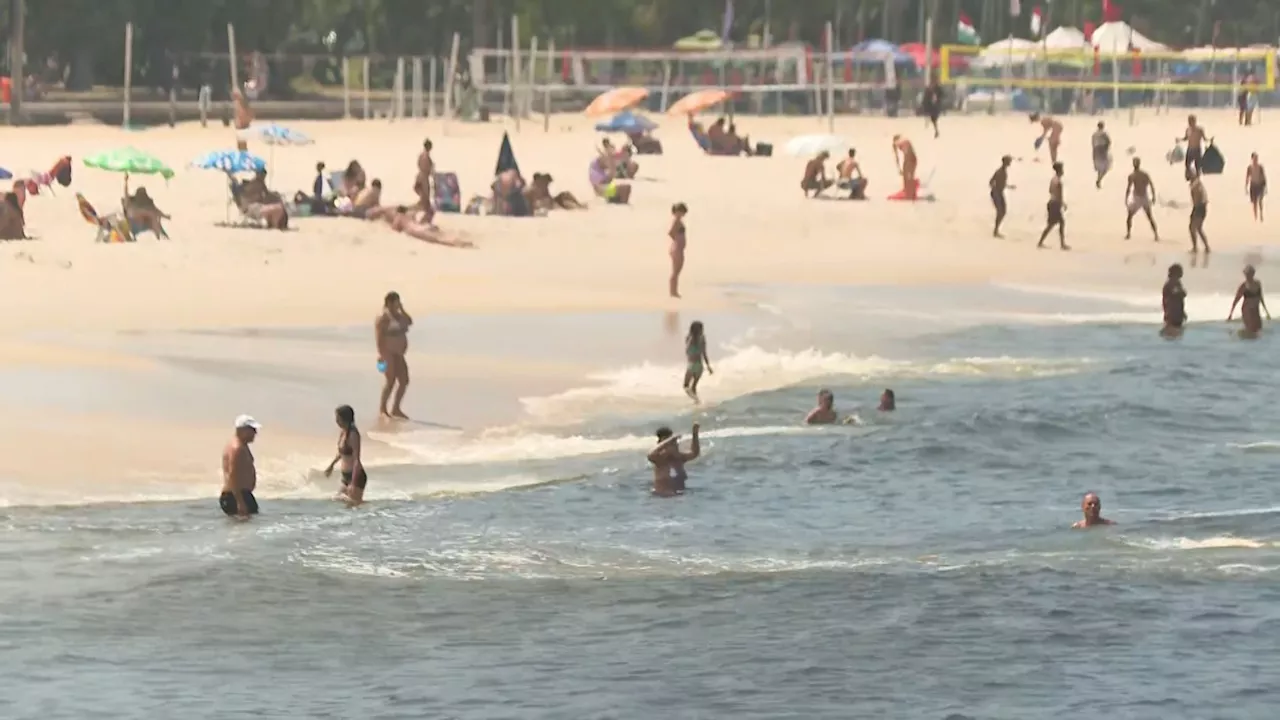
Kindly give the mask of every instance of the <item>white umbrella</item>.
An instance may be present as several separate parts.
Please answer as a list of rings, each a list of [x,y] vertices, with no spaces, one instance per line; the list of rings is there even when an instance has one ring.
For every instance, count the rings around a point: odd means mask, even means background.
[[[807,135],[794,138],[787,142],[785,149],[788,154],[793,156],[810,157],[824,151],[835,153],[849,147],[850,143],[844,138],[833,135]]]

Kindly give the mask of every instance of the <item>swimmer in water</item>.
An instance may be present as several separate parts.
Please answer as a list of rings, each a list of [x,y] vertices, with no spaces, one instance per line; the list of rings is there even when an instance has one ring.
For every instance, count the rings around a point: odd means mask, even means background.
[[[361,435],[355,423],[354,409],[346,404],[335,409],[335,420],[340,430],[337,442],[337,454],[324,472],[325,477],[330,477],[336,465],[341,464],[342,485],[337,498],[346,502],[349,507],[355,507],[363,502],[363,496],[367,483],[367,475],[361,459]]]
[[[1259,309],[1265,312],[1267,319],[1272,319],[1266,306],[1261,283],[1255,277],[1255,268],[1251,265],[1246,265],[1243,272],[1245,279],[1238,288],[1227,319],[1228,322],[1232,321],[1237,304],[1241,307],[1241,317],[1244,327],[1240,333],[1241,337],[1255,337],[1262,330],[1262,318]]]
[[[900,135],[894,135],[892,143],[896,162],[903,181],[903,198],[915,201],[917,194],[916,171],[918,163],[918,159],[911,142],[906,138]]]
[[[896,410],[896,393],[891,389],[885,389],[882,393],[879,403],[878,410],[884,412],[891,412]]]
[[[1029,117],[1031,123],[1039,123],[1042,128],[1042,133],[1037,141],[1037,145],[1047,138],[1050,158],[1051,163],[1056,164],[1058,160],[1058,149],[1060,145],[1063,128],[1062,124],[1052,117],[1038,113],[1032,113]]]
[[[1067,206],[1064,200],[1062,177],[1064,173],[1063,163],[1057,162],[1053,164],[1054,176],[1050,181],[1049,190],[1050,198],[1047,204],[1047,224],[1038,243],[1037,248],[1043,248],[1045,240],[1054,227],[1057,226],[1060,239],[1060,249],[1065,250],[1071,249],[1065,244],[1065,219],[1064,212]]]
[[[684,390],[689,397],[698,402],[697,386],[702,376],[704,368],[709,375],[714,373],[707,355],[706,340],[702,321],[693,321],[690,326],[686,341],[686,355],[687,367],[683,383]]]
[[[1071,525],[1073,529],[1085,529],[1099,526],[1114,525],[1114,522],[1101,516],[1101,503],[1100,499],[1096,493],[1090,492],[1085,495],[1082,501],[1082,506],[1083,519]]]
[[[1164,326],[1161,332],[1162,337],[1173,338],[1181,336],[1186,318],[1185,307],[1186,291],[1182,284],[1183,270],[1181,265],[1175,263],[1168,268],[1167,279],[1162,291],[1162,303],[1164,318]]]
[[[996,213],[993,237],[1002,238],[999,231],[1002,223],[1007,214],[1007,205],[1004,193],[1006,189],[1016,189],[1008,181],[1008,170],[1013,161],[1012,155],[1004,155],[1001,159],[1001,165],[989,180],[990,194]]]
[[[1141,162],[1139,158],[1133,158],[1133,171],[1128,177],[1125,198],[1127,208],[1126,229],[1126,240],[1131,238],[1132,225],[1133,219],[1139,210],[1145,214],[1153,231],[1155,242],[1159,241],[1158,229],[1152,213],[1152,204],[1155,200],[1155,193],[1154,184],[1148,173],[1141,169]]]
[[[835,424],[838,420],[838,415],[834,408],[834,395],[829,389],[821,389],[817,397],[817,406],[809,412],[805,419],[805,423],[811,425]]]
[[[657,445],[647,456],[647,460],[654,466],[654,480],[652,493],[660,497],[669,497],[681,495],[685,492],[687,479],[685,464],[698,458],[700,454],[699,424],[694,423],[691,430],[692,440],[689,453],[682,452],[679,447],[679,437],[668,427],[661,427],[656,430]]]

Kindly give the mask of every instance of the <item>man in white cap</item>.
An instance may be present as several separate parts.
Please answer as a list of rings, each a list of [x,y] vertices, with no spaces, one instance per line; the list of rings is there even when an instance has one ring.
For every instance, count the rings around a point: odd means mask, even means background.
[[[250,515],[258,513],[259,509],[253,493],[256,486],[256,470],[253,456],[249,446],[254,440],[261,426],[252,416],[242,414],[235,419],[234,428],[235,435],[224,449],[222,457],[223,484],[219,502],[221,508],[225,514],[246,521]]]

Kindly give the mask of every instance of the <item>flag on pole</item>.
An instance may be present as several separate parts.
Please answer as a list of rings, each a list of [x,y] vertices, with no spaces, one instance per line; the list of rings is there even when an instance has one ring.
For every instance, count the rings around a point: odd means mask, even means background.
[[[1040,37],[1043,27],[1042,12],[1040,7],[1036,6],[1032,10],[1030,21],[1030,29],[1033,37]]]
[[[1103,0],[1102,5],[1102,18],[1104,23],[1111,22],[1119,22],[1122,18],[1122,9],[1112,0]]]
[[[731,34],[734,17],[734,0],[726,0],[723,17],[722,32],[721,40],[723,44],[728,45],[730,41]]]
[[[976,30],[970,18],[966,14],[960,13],[957,28],[957,40],[960,44],[969,45],[977,45],[981,44],[981,39]]]
[[[1014,17],[1019,17],[1021,14],[1021,4],[1020,0],[1010,0],[1010,15]]]

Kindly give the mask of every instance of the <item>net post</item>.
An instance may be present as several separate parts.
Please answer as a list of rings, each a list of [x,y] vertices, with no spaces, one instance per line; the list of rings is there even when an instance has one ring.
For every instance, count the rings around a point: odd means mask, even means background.
[[[363,91],[363,119],[367,120],[371,117],[370,78],[370,57],[366,54],[362,59]]]
[[[133,22],[127,22],[125,28],[124,91],[122,124],[125,128],[129,128],[131,117],[131,106],[133,39]],[[25,76],[19,71],[15,76],[20,76],[20,84],[11,84],[11,102],[14,102],[13,98],[22,94],[25,90]],[[16,59],[20,62],[21,58]]]
[[[547,77],[543,92],[544,133],[549,132],[551,108],[551,87],[553,81],[558,81],[555,70],[555,65],[556,53],[555,42],[554,37],[548,41],[547,56]]]
[[[826,70],[827,74],[826,81],[826,104],[829,132],[834,132],[834,41],[833,26],[831,22],[826,23],[826,43],[827,57]]]
[[[411,117],[416,120],[423,118],[423,74],[424,64],[422,56],[414,56],[412,66]]]
[[[511,53],[509,81],[509,96],[511,100],[511,109],[516,131],[520,132],[521,115],[520,98],[518,92],[521,74],[519,23],[518,17],[513,14],[511,18],[511,34],[510,39]]]
[[[447,75],[444,79],[443,131],[447,132],[448,125],[453,115],[453,98],[459,51],[460,33],[454,32],[452,40],[450,58],[447,70]]]
[[[342,58],[341,66],[343,109],[343,118],[349,120],[351,117],[350,75],[350,58],[344,55]]]
[[[435,117],[435,100],[437,92],[437,83],[438,61],[436,56],[432,55],[429,59],[428,67],[426,109],[425,114],[428,119]]]
[[[659,112],[665,114],[669,103],[672,70],[670,60],[663,60],[663,83],[661,92]]]
[[[532,36],[531,43],[527,79],[522,96],[522,102],[521,109],[523,114],[527,111],[532,117],[534,104],[533,101],[533,93],[536,86],[536,69],[538,58],[538,48],[539,44],[537,36]]]

